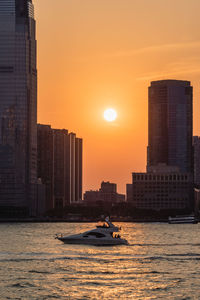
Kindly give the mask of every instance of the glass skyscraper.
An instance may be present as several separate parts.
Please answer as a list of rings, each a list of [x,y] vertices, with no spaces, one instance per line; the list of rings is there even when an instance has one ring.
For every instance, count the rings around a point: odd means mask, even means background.
[[[36,57],[35,23],[34,16],[34,7],[31,0],[0,0],[0,208],[6,207],[11,210],[17,208],[26,211],[30,214],[34,214],[34,208],[36,196],[37,172],[37,80]]]
[[[149,106],[148,110],[149,112],[148,135],[148,156],[147,169],[152,166],[155,166],[159,164],[165,164],[169,166],[174,166],[178,167],[180,172],[193,173],[193,149],[192,145],[193,127],[193,90],[189,81],[173,80],[163,80],[159,81],[155,81],[151,82],[151,86],[149,88]]]

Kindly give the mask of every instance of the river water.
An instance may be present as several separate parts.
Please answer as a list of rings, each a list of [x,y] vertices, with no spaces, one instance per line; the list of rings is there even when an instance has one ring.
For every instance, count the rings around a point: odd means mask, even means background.
[[[163,223],[119,223],[122,228],[122,236],[128,240],[130,245],[126,245],[106,247],[101,247],[78,245],[66,245],[53,238],[55,234],[61,232],[68,234],[77,233],[94,228],[95,224],[90,223],[3,223],[0,226],[0,299],[89,299],[200,299],[200,224],[194,224],[171,225]]]

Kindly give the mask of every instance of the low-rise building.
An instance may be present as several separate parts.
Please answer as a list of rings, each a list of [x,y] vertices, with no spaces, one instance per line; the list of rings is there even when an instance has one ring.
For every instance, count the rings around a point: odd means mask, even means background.
[[[194,183],[196,187],[200,188],[200,137],[196,136],[194,136],[193,139],[194,155]]]
[[[95,191],[91,190],[84,193],[84,201],[85,201],[91,204],[96,204],[97,202],[112,203],[116,203],[125,201],[125,195],[117,193],[117,185],[113,183],[103,181],[101,184],[101,188],[99,190]]]
[[[130,186],[129,189],[129,194],[127,198],[136,208],[145,209],[159,210],[166,209],[188,209],[193,207],[193,175],[190,173],[181,173],[176,169],[171,167],[162,169],[160,165],[156,170],[156,168],[150,169],[148,173],[132,173],[132,197],[130,197]]]

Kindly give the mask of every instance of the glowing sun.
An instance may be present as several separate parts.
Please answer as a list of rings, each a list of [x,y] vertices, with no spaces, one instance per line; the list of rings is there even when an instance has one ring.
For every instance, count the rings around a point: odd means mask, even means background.
[[[117,113],[116,110],[115,110],[111,108],[107,109],[104,111],[104,118],[107,122],[111,122],[115,121],[117,117]]]

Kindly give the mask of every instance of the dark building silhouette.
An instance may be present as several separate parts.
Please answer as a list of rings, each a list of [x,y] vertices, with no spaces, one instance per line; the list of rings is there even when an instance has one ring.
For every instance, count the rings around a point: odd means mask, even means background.
[[[200,188],[200,137],[196,136],[194,136],[193,139],[194,155],[194,183],[196,187]]]
[[[36,57],[35,23],[34,16],[34,8],[31,0],[1,0],[0,3],[0,200],[1,212],[5,208],[5,215],[17,211],[16,215],[24,215],[26,214],[35,215],[37,192],[37,80]]]
[[[126,201],[128,202],[132,202],[133,200],[132,184],[126,184]]]
[[[177,209],[184,209],[191,211],[194,207],[193,174],[193,148],[192,144],[193,120],[193,92],[189,81],[170,80],[152,81],[149,88],[148,109],[149,118],[148,119],[148,137],[147,160],[147,173],[132,173],[132,188],[127,184],[127,200],[133,204],[136,208],[156,210]]]
[[[69,166],[68,167],[67,154],[68,149],[67,146],[68,131],[66,130],[53,129],[53,183],[53,207],[58,208],[64,207],[65,206],[68,199],[67,196],[67,191],[69,187],[67,183],[67,174]]]
[[[68,133],[68,131],[64,129],[52,129],[51,126],[38,124],[38,177],[46,187],[46,210],[56,208],[61,208],[74,203],[79,203],[82,199],[82,139],[76,137],[76,134],[72,133]]]
[[[105,182],[104,181],[101,183],[101,187],[99,190],[95,191],[91,190],[84,193],[84,201],[88,202],[88,204],[92,204],[95,205],[99,203],[99,202],[103,202],[107,204],[112,203],[122,202],[125,201],[125,195],[117,193],[117,186],[115,183]]]
[[[75,200],[81,201],[82,199],[82,181],[83,163],[82,159],[83,155],[83,152],[82,139],[78,138],[76,138],[75,143],[75,178],[76,178],[75,185]]]
[[[48,210],[53,208],[53,163],[54,159],[53,146],[53,132],[51,128],[51,126],[38,124],[37,131],[38,156],[38,178],[42,179],[42,183],[45,185],[46,195],[45,205],[45,209]]]
[[[180,173],[178,167],[169,167],[161,164],[154,167],[147,173],[132,173],[132,197],[129,196],[128,201],[132,203],[136,208],[145,209],[157,210],[168,209],[186,209],[190,210],[193,206],[193,173]]]
[[[181,172],[189,172],[193,173],[193,150],[192,146],[193,126],[193,90],[189,81],[171,80],[163,80],[159,81],[155,81],[151,82],[151,86],[149,88],[148,112],[149,116],[148,127],[148,141],[147,168],[162,163],[171,166],[178,166]]]

